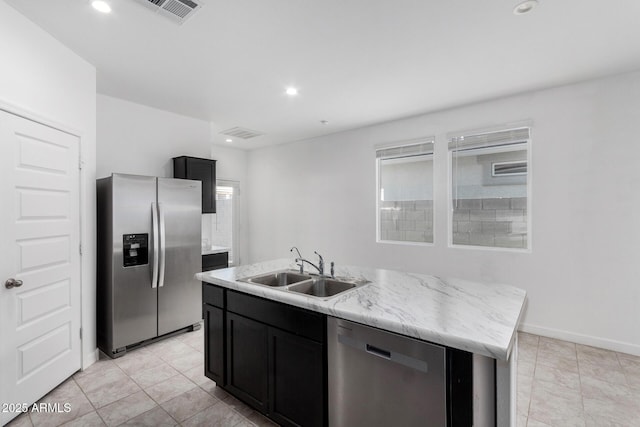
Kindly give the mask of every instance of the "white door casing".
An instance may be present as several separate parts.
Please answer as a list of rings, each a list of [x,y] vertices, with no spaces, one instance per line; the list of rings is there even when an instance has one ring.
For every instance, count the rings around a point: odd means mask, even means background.
[[[0,402],[30,405],[61,383],[81,367],[81,341],[80,337],[81,309],[80,200],[79,141],[78,137],[6,112],[0,111],[0,252],[0,384]],[[1,411],[0,426],[19,414]],[[22,286],[8,289],[4,283],[11,278],[22,281]]]

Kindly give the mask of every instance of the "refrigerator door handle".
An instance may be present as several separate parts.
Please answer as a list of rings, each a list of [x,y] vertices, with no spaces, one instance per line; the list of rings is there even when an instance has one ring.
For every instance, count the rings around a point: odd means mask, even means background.
[[[158,283],[158,287],[163,287],[164,285],[166,257],[165,236],[165,218],[164,213],[163,204],[159,202],[158,204],[159,220],[159,226],[160,248],[160,265]]]
[[[152,276],[152,280],[151,287],[156,289],[158,281],[159,254],[159,247],[158,224],[158,212],[156,203],[155,202],[151,204],[152,216],[152,228],[153,250],[153,259]]]

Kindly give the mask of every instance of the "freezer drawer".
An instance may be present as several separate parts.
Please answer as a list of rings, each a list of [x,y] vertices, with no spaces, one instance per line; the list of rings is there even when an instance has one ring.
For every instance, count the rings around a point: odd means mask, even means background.
[[[445,348],[336,318],[327,318],[328,349],[329,423],[332,427],[363,426],[426,426],[435,427],[446,426],[446,367]]]

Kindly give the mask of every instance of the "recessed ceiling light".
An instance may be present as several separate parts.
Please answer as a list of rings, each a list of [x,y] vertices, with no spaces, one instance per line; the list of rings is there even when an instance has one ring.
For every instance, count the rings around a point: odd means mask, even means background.
[[[288,87],[286,90],[286,94],[290,96],[294,96],[298,94],[298,89],[294,87]]]
[[[234,141],[231,139],[226,139],[225,142],[230,143]]]
[[[102,13],[109,13],[111,12],[111,8],[109,4],[105,1],[101,0],[95,0],[91,2],[94,9]]]
[[[519,15],[525,14],[529,12],[533,9],[538,5],[538,1],[536,0],[526,0],[516,5],[513,11],[514,14]]]

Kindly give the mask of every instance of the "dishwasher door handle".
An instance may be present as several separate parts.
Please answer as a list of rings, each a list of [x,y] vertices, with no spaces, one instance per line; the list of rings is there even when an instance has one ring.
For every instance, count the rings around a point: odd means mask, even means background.
[[[364,352],[404,366],[424,373],[428,373],[428,365],[427,361],[410,356],[401,353],[383,349],[366,343],[355,338],[340,334],[338,334],[338,341],[339,343],[350,347],[356,350]]]
[[[366,344],[366,352],[389,360],[391,359],[391,352],[371,345],[370,344]]]

